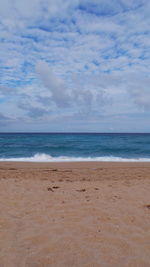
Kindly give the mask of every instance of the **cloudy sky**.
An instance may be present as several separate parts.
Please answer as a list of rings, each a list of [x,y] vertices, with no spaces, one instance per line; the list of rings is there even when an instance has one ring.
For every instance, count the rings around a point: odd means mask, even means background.
[[[0,131],[19,131],[78,132],[150,132],[150,1],[146,0],[0,0]]]

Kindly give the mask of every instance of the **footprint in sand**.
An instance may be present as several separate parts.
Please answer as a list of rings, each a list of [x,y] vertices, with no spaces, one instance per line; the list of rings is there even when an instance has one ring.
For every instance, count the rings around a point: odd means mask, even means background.
[[[49,187],[48,187],[47,190],[53,192],[55,191],[51,188]]]
[[[87,190],[85,189],[79,189],[81,190],[77,190],[75,191],[81,192],[85,192]]]

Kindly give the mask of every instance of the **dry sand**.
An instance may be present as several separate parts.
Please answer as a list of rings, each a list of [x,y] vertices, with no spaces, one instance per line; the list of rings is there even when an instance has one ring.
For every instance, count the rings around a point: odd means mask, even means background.
[[[42,267],[53,266],[58,267],[87,266],[89,267],[104,266],[125,267],[123,266],[146,267],[150,266],[150,163],[52,163],[16,163],[6,162],[0,164],[0,267]]]

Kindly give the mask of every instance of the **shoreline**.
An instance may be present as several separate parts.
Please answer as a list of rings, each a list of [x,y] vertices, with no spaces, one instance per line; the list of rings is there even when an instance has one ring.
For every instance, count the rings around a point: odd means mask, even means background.
[[[61,166],[62,165],[66,166],[70,165],[74,165],[75,167],[80,165],[81,163],[81,167],[84,167],[84,165],[110,165],[110,164],[115,166],[116,165],[128,165],[128,164],[132,166],[133,165],[149,165],[150,167],[150,162],[148,161],[59,161],[53,162],[43,161],[37,162],[39,161],[11,161],[7,160],[9,161],[0,161],[0,165],[16,164],[21,165],[21,164],[26,165],[36,165],[40,164],[41,166],[44,165],[52,165],[56,164]]]
[[[144,180],[150,178],[150,163],[146,162],[145,163],[141,162],[137,163],[129,162],[118,162],[120,163],[112,162],[58,162],[52,163],[45,162],[47,163],[39,162],[41,163],[29,162],[0,162],[0,179],[10,179],[12,178],[22,180],[45,180],[54,182],[65,181],[69,181],[73,182],[78,181],[98,181],[113,180],[117,181],[136,180]]]
[[[78,163],[83,162],[88,163],[104,163],[102,162],[107,163],[150,163],[150,158],[133,158],[109,157],[101,157],[89,158],[71,157],[67,159],[64,159],[67,157],[63,156],[61,157],[54,157],[51,161],[50,159],[44,160],[35,159],[34,157],[26,158],[18,158],[18,161],[17,158],[0,159],[0,162],[4,163],[5,162],[11,162],[36,163]]]
[[[110,162],[98,161],[100,162],[94,161],[82,161],[74,162],[76,161],[68,162],[35,162],[17,161],[0,161],[0,168],[4,167],[15,166],[18,168],[42,168],[52,168],[56,167],[61,168],[84,168],[88,169],[89,168],[97,168],[101,167],[106,168],[142,168],[140,167],[146,168],[150,168],[150,162]]]

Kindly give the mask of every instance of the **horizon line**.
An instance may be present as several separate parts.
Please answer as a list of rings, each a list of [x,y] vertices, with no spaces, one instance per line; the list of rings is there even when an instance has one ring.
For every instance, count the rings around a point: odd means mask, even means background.
[[[54,132],[53,131],[51,132],[46,132],[48,131],[42,132],[38,132],[22,131],[15,131],[17,132],[11,131],[13,132],[9,131],[11,132],[0,132],[0,134],[150,134],[150,132],[56,132],[58,131]]]

